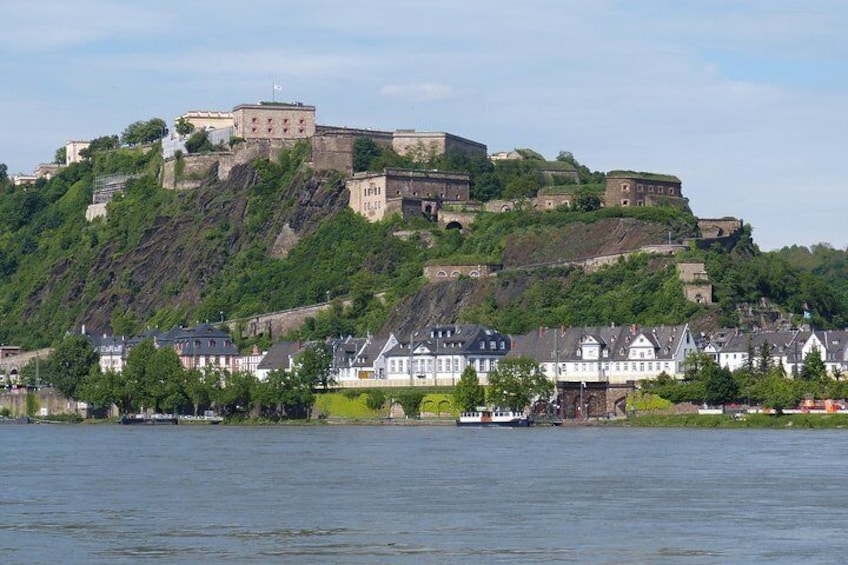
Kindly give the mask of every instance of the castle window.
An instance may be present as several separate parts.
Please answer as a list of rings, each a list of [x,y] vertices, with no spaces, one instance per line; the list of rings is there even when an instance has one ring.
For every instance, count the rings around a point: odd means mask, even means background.
[[[638,200],[636,203],[637,206],[644,206],[644,202],[642,200]]]
[[[670,195],[675,195],[675,191],[674,188],[670,187],[669,186],[668,193]]]
[[[659,194],[663,194],[664,190],[664,187],[660,186],[657,187],[657,191]]]
[[[641,184],[637,184],[636,191],[639,193],[643,192],[643,185]]]
[[[621,202],[621,206],[623,206],[624,207],[629,206],[629,200],[625,199],[622,199]]]
[[[274,130],[273,129],[272,127],[268,127],[267,130],[268,133],[270,133]]]
[[[622,183],[621,188],[622,192],[629,192],[630,188],[628,183]]]
[[[257,123],[257,119],[256,117],[252,117],[251,119],[251,123]]]
[[[257,129],[256,127],[252,127],[251,130],[252,133],[256,133]]]
[[[648,188],[648,192],[650,193],[654,193],[654,187],[653,185],[649,185]]]
[[[267,118],[267,123],[270,124],[272,123],[272,118],[268,117],[270,118]]]
[[[284,118],[283,121],[284,124],[288,124],[289,123],[289,119],[288,118]]]
[[[298,132],[300,133],[298,134],[303,134],[305,130],[303,129],[305,128],[299,128]]]
[[[287,128],[283,128],[283,133],[287,134],[289,131],[289,129]]]

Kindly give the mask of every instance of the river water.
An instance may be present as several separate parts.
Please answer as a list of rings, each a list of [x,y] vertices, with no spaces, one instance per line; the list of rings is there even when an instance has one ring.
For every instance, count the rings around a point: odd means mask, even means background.
[[[4,563],[349,563],[353,564],[534,563],[836,563],[844,561],[848,547],[848,506],[845,499],[847,431],[575,428],[490,429],[386,426],[235,427],[219,426],[130,427],[105,425],[0,426],[0,560]]]

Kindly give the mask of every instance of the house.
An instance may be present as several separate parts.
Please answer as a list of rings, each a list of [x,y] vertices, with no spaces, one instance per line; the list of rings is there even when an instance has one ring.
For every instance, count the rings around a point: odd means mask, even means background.
[[[794,349],[799,347],[799,333],[796,329],[788,331],[767,331],[743,333],[736,333],[718,350],[718,365],[733,371],[743,368],[749,364],[756,366],[759,362],[763,349],[766,344],[770,353],[770,365],[781,365],[787,369],[787,373],[791,372],[791,365],[796,362],[802,352],[792,355],[791,361],[789,355]],[[801,340],[805,340],[810,335],[807,331],[806,336],[800,336]]]
[[[606,173],[605,207],[654,206],[673,203],[689,206],[682,194],[682,184],[679,178],[672,175],[620,170],[616,170]]]
[[[479,325],[446,325],[429,327],[411,333],[407,342],[400,341],[385,354],[386,364],[386,378],[391,381],[413,384],[429,384],[437,386],[452,386],[458,381],[464,369],[469,365],[475,369],[481,384],[488,384],[488,375],[511,350],[512,344],[510,336]]]
[[[260,351],[258,347],[255,344],[250,354],[240,356],[237,360],[237,369],[239,372],[246,373],[256,376],[259,365],[267,353],[267,351]]]
[[[719,352],[719,364],[732,371],[748,366],[751,354],[754,358],[750,365],[759,366],[763,349],[766,343],[770,352],[769,364],[773,366],[782,365],[784,372],[788,375],[800,375],[806,358],[814,349],[818,351],[828,373],[848,371],[848,330],[788,330],[786,331],[765,331],[736,334]]]
[[[81,162],[83,159],[81,152],[89,147],[90,141],[71,140],[66,143],[65,150],[65,165],[69,165],[73,163]]]
[[[290,371],[294,369],[294,360],[304,349],[304,344],[301,342],[286,342],[275,343],[269,350],[257,366],[257,369],[255,374],[258,380],[262,381],[266,380],[269,373],[275,370],[281,369],[286,371]]]
[[[527,355],[538,362],[543,373],[553,380],[563,382],[625,384],[654,378],[663,372],[673,377],[683,377],[684,363],[689,354],[697,351],[696,343],[687,325],[644,327],[633,325],[629,326],[574,327],[556,329],[542,328],[517,338],[510,356]]]
[[[374,223],[395,212],[400,212],[404,219],[416,216],[421,216],[431,219],[436,219],[439,211],[444,204],[458,204],[467,202],[470,197],[470,175],[466,173],[387,168],[383,173],[357,173],[345,183],[350,193],[349,207]]]
[[[182,120],[192,125],[196,129],[201,129],[208,130],[229,128],[233,127],[233,113],[224,111],[198,110],[191,110],[178,117],[175,121],[175,124]]]
[[[112,372],[121,373],[126,363],[126,356],[128,351],[126,338],[122,336],[118,336],[103,334],[87,336],[99,357],[99,364],[101,372],[114,371]]]
[[[238,369],[238,362],[239,352],[229,334],[208,323],[204,323],[188,328],[175,328],[169,331],[158,335],[155,340],[157,347],[174,347],[184,368],[189,369],[201,369],[208,368],[223,369],[235,373]]]
[[[279,140],[292,141],[314,137],[316,129],[316,108],[298,102],[294,103],[260,102],[259,104],[242,104],[233,108],[232,115],[235,135],[246,140]]]
[[[510,356],[529,356],[538,362],[543,373],[556,382],[557,392],[556,406],[561,416],[568,418],[600,417],[611,414],[625,415],[627,395],[638,382],[655,378],[662,373],[678,378],[682,378],[686,356],[698,350],[695,341],[687,325],[648,327],[628,326],[579,327],[554,329],[542,328],[517,338]]]

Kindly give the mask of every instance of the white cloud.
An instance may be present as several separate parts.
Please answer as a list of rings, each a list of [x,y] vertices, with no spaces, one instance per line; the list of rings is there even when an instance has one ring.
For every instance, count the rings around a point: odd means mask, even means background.
[[[453,89],[447,85],[435,83],[408,83],[406,84],[386,84],[379,90],[382,96],[398,98],[407,100],[428,102],[445,100],[454,97]]]

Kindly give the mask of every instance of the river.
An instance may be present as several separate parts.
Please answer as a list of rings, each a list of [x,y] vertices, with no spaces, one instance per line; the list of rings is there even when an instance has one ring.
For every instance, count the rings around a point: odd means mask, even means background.
[[[342,563],[346,564],[541,563],[835,563],[843,561],[848,547],[848,514],[844,490],[847,432],[840,430],[723,430],[587,428],[476,429],[447,427],[359,426],[250,427],[204,426],[129,427],[113,425],[0,426],[0,555],[3,563]]]

